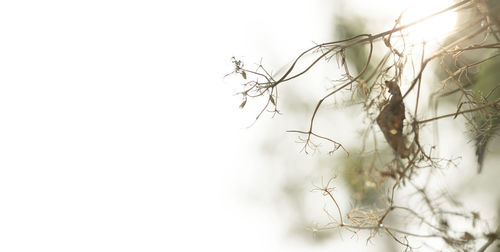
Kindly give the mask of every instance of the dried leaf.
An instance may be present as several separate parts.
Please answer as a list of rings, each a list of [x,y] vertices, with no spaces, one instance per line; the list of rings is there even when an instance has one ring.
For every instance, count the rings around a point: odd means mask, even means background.
[[[398,86],[395,82],[386,81],[386,84],[392,96],[388,104],[385,105],[377,118],[377,122],[387,141],[394,151],[403,158],[409,157],[409,150],[405,147],[406,140],[403,134],[403,122],[405,118],[405,107],[401,99],[402,99],[400,90]]]

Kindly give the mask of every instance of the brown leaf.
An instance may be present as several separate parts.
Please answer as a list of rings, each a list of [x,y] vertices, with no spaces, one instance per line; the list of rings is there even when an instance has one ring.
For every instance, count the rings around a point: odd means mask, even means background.
[[[405,145],[406,141],[405,137],[403,135],[403,124],[405,117],[405,107],[403,103],[400,90],[398,86],[395,82],[390,81],[386,81],[386,84],[392,96],[388,103],[383,108],[377,118],[377,123],[384,135],[386,140],[393,150],[400,155],[403,159],[409,156],[409,152]]]

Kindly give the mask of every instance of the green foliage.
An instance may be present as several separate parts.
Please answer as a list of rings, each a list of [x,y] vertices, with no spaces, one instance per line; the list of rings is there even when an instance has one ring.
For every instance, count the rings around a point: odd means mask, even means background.
[[[500,113],[497,107],[488,107],[483,110],[475,113],[472,128],[474,132],[476,144],[476,153],[479,165],[479,170],[481,170],[487,145],[497,132],[500,124]],[[500,99],[500,59],[498,56],[483,63],[478,74],[477,82],[474,86],[475,95],[480,103],[490,103]]]

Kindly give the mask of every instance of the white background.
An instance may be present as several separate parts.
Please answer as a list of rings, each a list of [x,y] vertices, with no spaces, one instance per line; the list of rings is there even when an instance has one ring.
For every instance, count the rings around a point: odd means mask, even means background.
[[[191,251],[210,248],[220,251],[272,251],[289,250],[275,231],[277,225],[269,211],[243,203],[237,193],[239,173],[252,173],[245,147],[250,143],[251,131],[245,129],[249,121],[237,108],[240,101],[222,76],[231,71],[230,56],[250,55],[259,58],[258,48],[263,38],[281,27],[286,28],[271,39],[285,41],[291,37],[281,37],[299,23],[303,30],[311,22],[289,19],[304,10],[309,18],[314,14],[311,4],[284,1],[179,1],[102,1],[2,1],[0,8],[0,251]],[[285,2],[290,6],[289,14],[283,14],[278,11]],[[306,38],[301,43],[308,44],[312,39]],[[285,45],[280,53],[287,54]]]

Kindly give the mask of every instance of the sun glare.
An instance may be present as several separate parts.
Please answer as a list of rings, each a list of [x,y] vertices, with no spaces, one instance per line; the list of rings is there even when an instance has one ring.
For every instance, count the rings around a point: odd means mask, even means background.
[[[413,43],[430,42],[438,42],[445,38],[455,27],[456,21],[456,13],[452,11],[443,13],[426,20],[411,27],[407,31],[407,42]],[[447,8],[454,4],[452,0],[422,0],[418,1],[412,1],[413,3],[408,8],[403,15],[402,24],[407,24]]]

